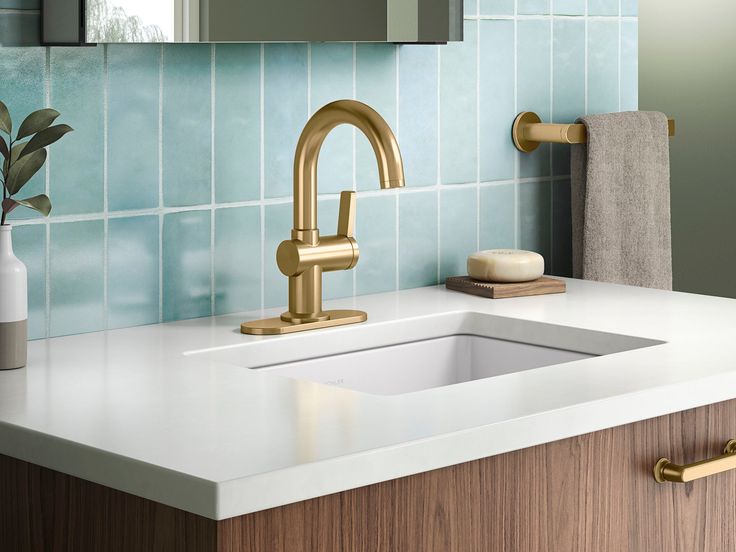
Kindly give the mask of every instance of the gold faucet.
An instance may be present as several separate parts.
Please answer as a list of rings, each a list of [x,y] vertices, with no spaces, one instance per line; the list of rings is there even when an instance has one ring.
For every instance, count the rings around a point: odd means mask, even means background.
[[[351,269],[358,263],[359,249],[354,237],[355,211],[355,191],[341,191],[337,234],[321,237],[317,225],[317,165],[320,149],[328,133],[340,124],[351,124],[361,130],[371,143],[377,159],[381,189],[404,187],[403,165],[397,140],[386,122],[375,110],[360,102],[352,100],[339,100],[324,106],[311,117],[302,131],[296,149],[294,165],[294,224],[290,239],[281,243],[277,251],[277,263],[281,272],[289,278],[289,309],[281,317],[241,323],[241,332],[246,334],[271,335],[363,322],[368,318],[366,312],[355,310],[322,310],[322,272]]]

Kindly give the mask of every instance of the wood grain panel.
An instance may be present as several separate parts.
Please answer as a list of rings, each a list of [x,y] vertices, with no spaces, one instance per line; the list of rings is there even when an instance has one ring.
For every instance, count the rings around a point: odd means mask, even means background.
[[[193,514],[38,466],[0,455],[0,552],[148,552],[195,552],[216,550],[216,522]]]
[[[562,280],[543,276],[536,280],[517,283],[507,283],[487,282],[476,280],[467,276],[453,276],[446,278],[445,284],[447,289],[493,299],[498,299],[539,295],[565,293],[567,284]]]
[[[326,552],[716,552],[736,550],[736,472],[729,472],[687,484],[656,484],[650,472],[655,461],[664,454],[680,464],[718,455],[727,439],[736,436],[736,400],[722,403],[374,485],[217,522],[0,455],[0,551],[83,551]]]
[[[718,455],[726,441],[736,434],[736,400],[722,403],[476,461],[227,520],[218,525],[219,552],[263,551],[286,552],[311,551],[498,552],[733,552],[736,548],[736,472],[730,472],[687,484],[657,484],[652,477],[652,466],[662,454],[677,462],[689,462]]]

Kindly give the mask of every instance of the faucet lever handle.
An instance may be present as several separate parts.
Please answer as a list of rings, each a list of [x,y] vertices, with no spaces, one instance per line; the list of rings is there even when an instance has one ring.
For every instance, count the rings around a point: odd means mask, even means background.
[[[352,191],[342,191],[340,197],[339,214],[337,228],[337,235],[352,238],[354,234],[356,207],[356,193]]]

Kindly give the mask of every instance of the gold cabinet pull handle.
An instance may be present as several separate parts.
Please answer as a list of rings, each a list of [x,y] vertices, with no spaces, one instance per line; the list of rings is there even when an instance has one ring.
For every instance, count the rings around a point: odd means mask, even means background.
[[[672,482],[684,483],[734,469],[736,469],[736,439],[731,439],[726,444],[722,455],[709,459],[702,460],[691,464],[683,465],[672,464],[668,458],[660,458],[654,466],[654,478],[659,483],[663,483],[667,481]]]

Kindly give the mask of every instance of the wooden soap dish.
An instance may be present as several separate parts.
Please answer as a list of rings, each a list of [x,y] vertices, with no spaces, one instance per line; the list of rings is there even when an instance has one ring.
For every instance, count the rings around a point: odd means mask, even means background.
[[[566,292],[566,285],[564,281],[544,276],[534,281],[518,283],[498,283],[475,280],[467,276],[447,277],[445,284],[447,289],[453,290],[488,298],[495,299],[561,293]]]

